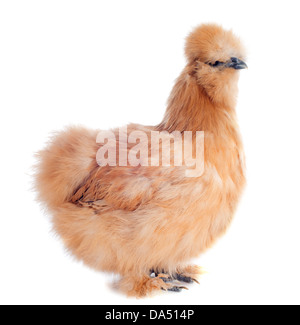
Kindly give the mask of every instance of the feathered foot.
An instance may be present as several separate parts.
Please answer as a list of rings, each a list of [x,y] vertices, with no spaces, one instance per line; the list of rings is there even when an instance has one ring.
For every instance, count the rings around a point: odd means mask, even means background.
[[[190,266],[180,267],[176,269],[176,273],[173,275],[174,279],[175,279],[181,282],[191,283],[195,282],[199,284],[199,280],[198,280],[200,276],[203,272],[201,268],[196,265],[188,265]]]
[[[191,283],[195,282],[199,284],[199,283],[198,279],[202,272],[201,268],[195,265],[189,265],[189,266],[177,268],[174,274],[173,272],[172,275],[167,274],[163,269],[161,273],[154,272],[156,271],[152,270],[154,269],[150,270],[150,275],[155,276],[160,278],[165,282],[171,282],[175,280],[182,282]]]
[[[124,276],[119,280],[116,286],[119,289],[124,292],[129,296],[134,296],[139,298],[147,296],[162,290],[166,291],[179,292],[183,289],[189,289],[184,286],[178,285],[178,282],[183,282],[190,283],[194,282],[199,283],[197,278],[201,275],[201,270],[198,266],[190,265],[191,266],[181,267],[177,268],[175,272],[171,275],[164,272],[164,270],[160,270],[160,273],[151,269],[148,274],[135,274],[131,273]],[[172,283],[175,281],[177,283]]]
[[[184,286],[173,285],[171,283],[170,285],[167,289],[163,288],[160,289],[174,292],[179,292],[183,290],[181,289],[185,289],[188,290],[188,288]],[[165,283],[169,283],[173,281],[174,279],[175,278],[170,276],[170,275],[162,273],[158,274],[157,273],[156,277],[162,279]]]
[[[152,276],[146,274],[142,276],[132,275],[127,275],[120,279],[117,284],[117,288],[124,292],[129,296],[134,296],[140,298],[150,295],[161,290],[178,292],[182,290],[188,288],[182,286],[178,286],[168,283],[168,275],[162,274],[158,274],[158,276],[150,277]]]

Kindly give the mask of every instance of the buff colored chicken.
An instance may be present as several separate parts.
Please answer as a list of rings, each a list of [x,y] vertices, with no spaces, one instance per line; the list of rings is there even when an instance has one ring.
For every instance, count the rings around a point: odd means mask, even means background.
[[[127,132],[140,131],[149,136],[154,131],[178,132],[191,131],[204,131],[204,168],[202,174],[187,178],[186,170],[191,167],[184,163],[180,166],[176,166],[173,159],[168,166],[141,163],[135,166],[118,163],[114,166],[100,164],[96,157],[100,148],[107,144],[96,142],[99,131],[75,127],[66,129],[52,138],[46,149],[39,152],[36,176],[36,185],[39,200],[44,203],[53,216],[53,226],[70,252],[92,268],[115,273],[121,276],[115,286],[128,295],[142,297],[159,290],[179,291],[185,287],[177,283],[196,281],[201,272],[198,266],[186,264],[206,249],[226,230],[232,218],[245,183],[243,150],[235,110],[239,70],[246,68],[244,49],[239,40],[233,33],[213,24],[206,24],[198,27],[187,37],[185,48],[187,64],[178,78],[170,95],[165,115],[161,123],[153,127],[131,124],[127,126]],[[121,156],[121,139],[118,131],[113,129],[115,136],[116,157]],[[149,142],[140,140],[139,148],[151,153]],[[185,145],[195,149],[197,138],[193,135]],[[134,150],[134,144],[128,142],[125,151]],[[159,160],[162,149],[151,156]],[[175,155],[179,155],[174,145],[170,151]]]

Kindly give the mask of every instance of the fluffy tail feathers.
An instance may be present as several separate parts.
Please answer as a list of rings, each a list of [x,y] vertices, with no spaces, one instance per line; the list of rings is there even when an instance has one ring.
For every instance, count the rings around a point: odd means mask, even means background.
[[[35,184],[38,194],[38,199],[47,206],[51,210],[58,208],[63,204],[69,201],[75,191],[89,175],[96,163],[96,153],[97,149],[96,138],[97,132],[88,130],[80,127],[72,127],[53,136],[45,149],[37,153],[38,163],[36,167]]]

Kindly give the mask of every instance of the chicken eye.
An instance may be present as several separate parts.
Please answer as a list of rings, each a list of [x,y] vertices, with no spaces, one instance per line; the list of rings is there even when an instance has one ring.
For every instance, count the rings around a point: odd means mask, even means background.
[[[216,61],[213,63],[208,64],[213,67],[219,67],[217,66],[223,65],[223,62],[219,61]]]

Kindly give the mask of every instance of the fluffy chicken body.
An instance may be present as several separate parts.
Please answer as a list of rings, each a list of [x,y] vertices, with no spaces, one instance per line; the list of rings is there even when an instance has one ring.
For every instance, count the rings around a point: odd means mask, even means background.
[[[157,126],[149,127],[133,124],[127,126],[128,133],[138,130],[150,135],[151,131],[194,131],[204,131],[204,173],[197,177],[186,177],[187,166],[141,166],[99,166],[96,160],[96,155],[100,145],[96,143],[97,131],[80,128],[70,128],[56,135],[45,149],[39,153],[39,161],[36,177],[36,184],[40,199],[52,213],[54,229],[60,235],[69,251],[95,269],[112,272],[119,274],[118,288],[129,295],[144,296],[156,290],[164,289],[177,291],[181,288],[172,284],[173,279],[189,282],[196,279],[200,272],[199,267],[185,264],[192,258],[197,256],[213,243],[227,228],[232,218],[245,183],[243,150],[235,113],[235,104],[237,92],[238,70],[247,67],[243,61],[244,51],[239,41],[231,31],[226,31],[215,25],[202,25],[189,35],[186,42],[187,65],[177,80],[169,98],[168,105],[163,121]],[[150,143],[141,141],[140,146],[145,146],[150,154]],[[120,140],[116,129],[114,130],[118,149]],[[195,136],[187,146],[195,147]],[[150,276],[151,271],[156,273],[156,277]],[[134,146],[128,144],[127,152]]]

